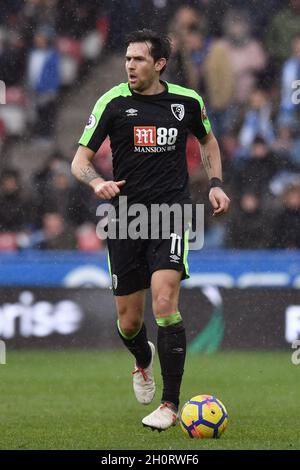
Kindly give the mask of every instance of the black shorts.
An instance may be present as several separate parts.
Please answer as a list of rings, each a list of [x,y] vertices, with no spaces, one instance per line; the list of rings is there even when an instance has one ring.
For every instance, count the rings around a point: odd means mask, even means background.
[[[109,254],[109,268],[111,276],[113,293],[118,296],[127,295],[150,287],[151,277],[155,271],[165,269],[171,269],[182,272],[182,280],[190,277],[189,276],[187,259],[188,251],[188,229],[183,237],[175,234],[171,234],[170,239],[150,239],[146,240],[140,239],[135,240],[129,239],[107,239]]]

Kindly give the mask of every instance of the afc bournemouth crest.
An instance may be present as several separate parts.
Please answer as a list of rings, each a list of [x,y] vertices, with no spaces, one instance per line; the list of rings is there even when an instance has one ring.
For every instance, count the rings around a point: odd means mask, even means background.
[[[172,104],[171,107],[172,112],[176,119],[180,121],[182,120],[185,114],[185,109],[183,104]]]

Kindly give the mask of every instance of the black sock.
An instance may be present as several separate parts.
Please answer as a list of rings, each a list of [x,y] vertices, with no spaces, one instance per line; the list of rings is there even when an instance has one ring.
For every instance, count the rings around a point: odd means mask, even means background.
[[[186,351],[186,342],[185,329],[183,326],[182,322],[165,327],[158,326],[158,352],[163,380],[163,389],[162,402],[170,402],[174,404],[177,409],[178,407],[181,382],[184,370],[184,366]]]
[[[134,338],[130,339],[125,338],[120,332],[118,327],[118,333],[124,344],[127,348],[134,356],[136,360],[137,365],[142,368],[146,368],[150,363],[152,355],[151,354],[151,349],[148,343],[147,338],[146,328],[144,322],[138,334]]]

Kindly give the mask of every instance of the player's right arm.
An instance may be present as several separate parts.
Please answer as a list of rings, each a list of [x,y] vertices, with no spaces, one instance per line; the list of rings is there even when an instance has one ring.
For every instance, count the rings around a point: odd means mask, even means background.
[[[116,196],[120,193],[120,188],[125,184],[125,180],[116,182],[114,181],[105,181],[96,171],[91,161],[95,153],[95,152],[87,147],[80,145],[73,159],[71,169],[72,173],[79,181],[88,185],[92,188],[97,196],[102,199],[110,199]]]
[[[110,199],[116,196],[120,193],[120,189],[125,183],[125,181],[105,181],[96,171],[92,163],[93,156],[99,148],[109,132],[113,118],[113,113],[110,107],[110,102],[116,95],[118,87],[114,88],[102,96],[96,103],[87,124],[79,141],[80,145],[74,157],[72,164],[72,173],[79,181],[88,185],[92,188],[97,196],[102,199]]]

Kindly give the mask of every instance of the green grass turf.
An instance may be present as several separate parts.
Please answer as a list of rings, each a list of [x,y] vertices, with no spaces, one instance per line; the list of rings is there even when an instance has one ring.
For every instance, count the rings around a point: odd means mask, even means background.
[[[160,434],[142,426],[141,419],[159,404],[161,381],[158,362],[156,358],[156,375],[158,392],[153,404],[145,407],[136,402],[132,391],[131,378],[132,359],[125,350],[113,352],[80,351],[54,352],[23,351],[7,352],[7,365],[0,365],[0,449],[151,449],[195,449],[300,449],[300,366],[292,365],[290,353],[222,352],[211,355],[188,355],[181,397],[183,402],[195,395],[205,393],[212,394],[221,399],[227,408],[229,416],[229,426],[222,438],[217,440],[197,440],[186,437],[178,426]]]

